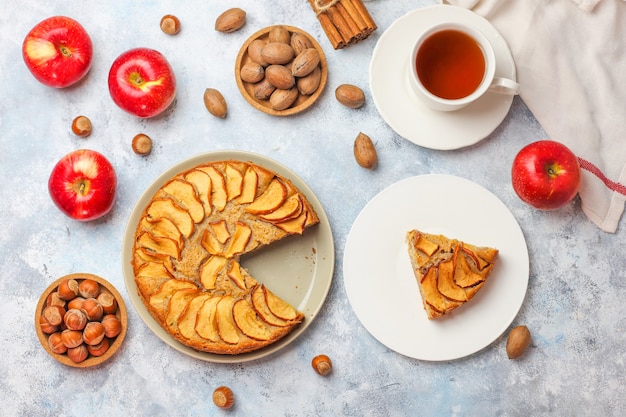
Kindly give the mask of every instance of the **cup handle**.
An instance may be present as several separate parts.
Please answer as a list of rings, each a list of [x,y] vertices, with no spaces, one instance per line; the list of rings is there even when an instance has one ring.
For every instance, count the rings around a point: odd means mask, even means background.
[[[501,94],[517,95],[519,92],[520,84],[510,79],[506,78],[499,77],[495,77],[492,82],[489,88],[489,92],[490,91]]]

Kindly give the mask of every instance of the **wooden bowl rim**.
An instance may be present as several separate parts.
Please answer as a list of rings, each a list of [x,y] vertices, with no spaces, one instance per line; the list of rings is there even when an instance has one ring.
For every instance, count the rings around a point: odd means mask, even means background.
[[[292,26],[282,24],[269,26],[259,30],[248,38],[242,46],[236,58],[235,71],[235,77],[238,88],[245,99],[255,108],[265,113],[276,116],[287,116],[299,113],[307,109],[315,103],[322,93],[326,86],[328,75],[328,70],[326,57],[323,50],[317,41],[311,35],[299,28]],[[249,92],[246,87],[252,86],[254,84],[245,82],[241,78],[240,71],[248,56],[247,50],[250,43],[257,39],[262,39],[268,36],[270,31],[276,27],[283,27],[292,33],[296,32],[304,36],[310,41],[314,48],[318,50],[320,57],[321,78],[319,87],[315,92],[300,103],[284,110],[273,110],[268,100],[257,100]]]
[[[35,315],[35,326],[38,338],[41,344],[48,353],[59,362],[65,365],[78,368],[86,368],[100,365],[111,357],[117,352],[125,338],[127,332],[128,322],[127,309],[124,301],[120,293],[110,282],[99,276],[88,273],[73,273],[61,277],[54,281],[45,289],[40,298],[37,305]],[[105,354],[98,357],[94,356],[90,356],[84,361],[77,363],[68,358],[66,354],[57,354],[50,349],[48,342],[49,335],[45,334],[42,330],[39,321],[48,297],[53,292],[58,288],[59,284],[67,279],[74,279],[78,280],[87,279],[91,279],[97,282],[113,294],[118,304],[118,310],[116,314],[120,319],[122,326],[121,332],[112,341],[109,348]]]

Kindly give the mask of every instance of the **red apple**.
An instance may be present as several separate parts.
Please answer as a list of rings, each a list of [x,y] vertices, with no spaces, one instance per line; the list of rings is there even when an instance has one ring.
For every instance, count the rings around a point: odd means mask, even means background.
[[[66,155],[56,164],[51,173],[48,184],[49,193],[54,203],[63,213],[72,218],[81,221],[90,221],[101,217],[108,213],[113,206],[115,200],[117,184],[117,178],[114,168],[104,155],[92,150],[80,149]]]
[[[568,148],[559,142],[548,140],[542,140],[530,144],[521,149],[514,159],[512,166],[512,182],[513,188],[519,197],[528,204],[538,209],[545,210],[552,210],[560,208],[572,200],[578,192],[581,178],[580,166],[577,156]]]
[[[149,118],[157,115],[164,111],[174,100],[176,92],[176,80],[172,69],[169,63],[161,53],[155,50],[147,48],[134,48],[120,55],[113,63],[109,73],[108,82],[110,95],[115,103],[121,108],[129,113],[142,118]]]
[[[86,30],[74,19],[63,16],[53,16],[38,23],[26,36],[22,46],[22,53],[25,64],[37,80],[50,87],[63,88],[71,85],[82,79],[88,72],[91,66],[93,54],[92,42]]]

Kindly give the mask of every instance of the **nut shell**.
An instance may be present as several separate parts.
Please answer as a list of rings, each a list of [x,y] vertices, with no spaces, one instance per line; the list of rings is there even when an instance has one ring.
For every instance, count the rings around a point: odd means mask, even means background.
[[[360,132],[355,140],[354,145],[354,155],[357,162],[361,167],[368,169],[372,169],[377,163],[377,153],[374,145],[369,136],[365,135],[364,133]]]
[[[290,107],[296,100],[299,94],[298,88],[294,87],[289,89],[276,89],[269,98],[272,108],[276,110],[284,110]]]
[[[264,60],[269,64],[278,64],[280,65],[289,63],[293,59],[295,54],[293,50],[290,45],[280,42],[272,42],[266,44],[261,51],[261,55]]]
[[[358,87],[354,85],[348,84],[342,84],[336,88],[335,92],[335,96],[338,102],[347,107],[355,109],[361,107],[365,102],[365,96],[363,90]]]
[[[160,23],[160,27],[163,32],[169,35],[175,35],[179,33],[181,28],[181,24],[179,19],[175,15],[167,14],[161,18]]]
[[[220,32],[227,33],[231,33],[238,30],[243,27],[246,21],[246,13],[243,9],[237,8],[232,8],[225,11],[219,15],[215,22],[215,30]]]
[[[140,134],[135,135],[132,140],[132,144],[131,144],[133,152],[139,155],[147,155],[151,152],[152,146],[152,142],[151,138],[147,135],[142,133],[138,133]]]
[[[292,88],[295,84],[295,79],[290,70],[286,67],[282,65],[278,65],[274,64],[267,67],[265,71],[265,76],[269,83],[275,87],[284,90]]]
[[[322,354],[323,355],[318,355],[313,358],[311,363],[314,370],[320,375],[325,376],[329,374],[332,370],[332,362],[330,358],[326,355]]]
[[[234,404],[234,395],[232,391],[229,387],[224,386],[220,386],[213,391],[212,397],[214,404],[218,407],[223,409],[227,409],[231,408]]]
[[[88,320],[86,315],[81,311],[77,309],[69,309],[64,316],[64,323],[67,329],[74,330],[83,330],[87,324]]]
[[[218,90],[211,88],[207,88],[204,93],[203,97],[205,106],[207,109],[213,116],[221,118],[225,118],[227,114],[227,104],[222,94]]]
[[[264,78],[265,74],[263,66],[255,62],[248,62],[241,68],[240,75],[241,80],[248,83],[255,83],[260,81]]]
[[[71,127],[73,133],[77,136],[84,138],[90,135],[92,131],[92,124],[89,118],[85,116],[80,115],[73,119]]]
[[[95,298],[99,295],[100,291],[100,287],[98,283],[91,279],[85,279],[80,282],[78,287],[79,293],[82,297],[87,298]]]
[[[293,61],[292,68],[292,74],[296,77],[303,77],[309,74],[319,65],[320,61],[320,56],[318,52],[315,48],[308,48],[297,55]]]
[[[515,359],[523,355],[526,350],[530,344],[532,339],[529,329],[525,325],[521,325],[513,328],[510,332],[507,339],[506,348],[507,355],[509,359]]]

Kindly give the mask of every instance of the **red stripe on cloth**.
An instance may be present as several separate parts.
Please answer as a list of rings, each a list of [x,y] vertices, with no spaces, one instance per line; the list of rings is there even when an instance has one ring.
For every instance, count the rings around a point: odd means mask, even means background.
[[[609,179],[603,174],[599,168],[592,163],[582,158],[578,157],[579,163],[581,168],[586,170],[590,172],[600,179],[610,190],[617,192],[623,195],[626,195],[626,186],[620,183],[613,181]]]

